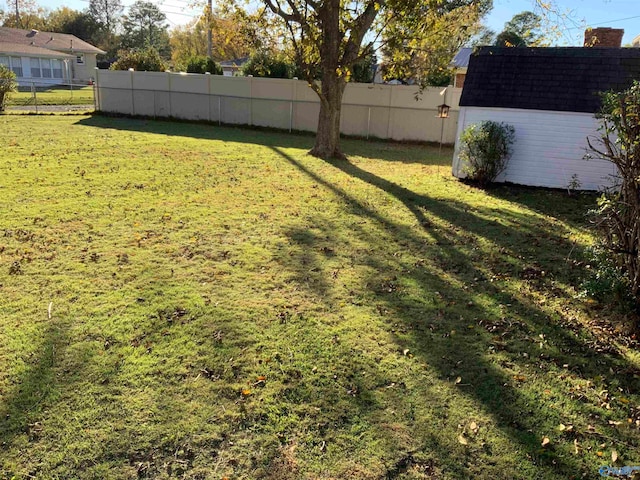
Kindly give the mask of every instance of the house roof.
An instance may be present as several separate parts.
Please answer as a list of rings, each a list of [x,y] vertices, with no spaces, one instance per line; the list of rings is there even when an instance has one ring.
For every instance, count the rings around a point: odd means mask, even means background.
[[[247,57],[243,57],[224,61],[221,61],[220,64],[223,67],[239,67],[244,65],[249,59],[248,55]]]
[[[591,48],[577,47],[533,48],[483,47],[471,55],[465,83],[460,102],[460,106],[494,107],[596,113],[601,107],[599,92],[624,89],[630,85],[633,79],[640,79],[640,49],[628,48]]]
[[[463,47],[456,55],[452,61],[451,66],[458,68],[464,68],[468,67],[469,61],[470,56],[474,49],[470,47]]]
[[[91,53],[102,54],[106,52],[84,41],[73,35],[53,32],[47,32],[35,30],[27,30],[5,27],[0,27],[0,43],[11,43],[39,47],[50,50],[65,52]]]
[[[73,56],[65,53],[57,52],[44,48],[27,45],[5,42],[0,41],[0,54],[15,55],[24,55],[41,57],[60,58],[73,58]]]

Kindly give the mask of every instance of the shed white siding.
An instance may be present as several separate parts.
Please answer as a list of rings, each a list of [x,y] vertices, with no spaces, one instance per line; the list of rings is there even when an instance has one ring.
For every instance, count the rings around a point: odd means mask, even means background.
[[[464,177],[463,166],[458,156],[460,135],[467,126],[487,120],[512,124],[515,129],[514,152],[505,172],[498,177],[497,182],[510,182],[523,185],[559,188],[568,188],[575,174],[581,190],[600,190],[612,184],[612,177],[616,172],[615,167],[609,162],[593,159],[587,160],[583,158],[587,152],[587,137],[597,135],[598,121],[592,114],[518,109],[476,107],[461,107],[458,124],[458,131],[453,164],[453,175],[459,178]]]

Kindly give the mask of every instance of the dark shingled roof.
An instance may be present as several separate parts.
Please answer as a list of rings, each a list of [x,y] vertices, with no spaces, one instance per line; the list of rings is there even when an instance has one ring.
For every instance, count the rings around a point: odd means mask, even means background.
[[[633,79],[640,79],[640,49],[628,48],[595,48],[573,47],[543,48],[513,48],[483,47],[471,55],[470,61],[460,102],[460,106],[494,107],[594,113],[600,109],[601,104],[598,92],[623,89],[629,86]]]

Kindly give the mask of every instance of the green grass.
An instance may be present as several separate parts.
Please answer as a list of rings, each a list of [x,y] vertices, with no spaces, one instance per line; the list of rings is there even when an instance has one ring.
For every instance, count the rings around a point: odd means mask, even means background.
[[[68,87],[53,87],[42,90],[38,89],[35,95],[28,89],[10,94],[8,101],[8,106],[33,106],[37,103],[39,106],[62,105],[93,105],[94,101],[94,94],[92,86],[73,86],[72,90]]]
[[[0,116],[0,300],[0,478],[113,479],[142,478],[237,479],[541,479],[596,478],[615,450],[620,465],[640,465],[639,354],[608,328],[608,311],[578,298],[580,279],[585,275],[584,250],[590,241],[583,213],[596,202],[594,196],[509,187],[482,191],[450,178],[450,151],[421,146],[343,141],[350,161],[326,162],[306,155],[313,138],[214,126],[85,116]]]

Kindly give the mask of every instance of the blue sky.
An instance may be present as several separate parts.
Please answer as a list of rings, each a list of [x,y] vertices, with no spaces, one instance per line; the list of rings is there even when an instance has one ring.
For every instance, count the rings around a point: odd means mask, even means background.
[[[640,2],[636,0],[555,0],[562,12],[568,15],[568,20],[563,27],[563,36],[558,42],[567,45],[581,45],[585,26],[610,26],[616,28],[624,28],[625,32],[623,43],[630,43],[635,36],[640,35]],[[534,0],[494,0],[494,8],[487,20],[488,26],[498,32],[513,15],[526,10],[534,10]],[[194,1],[190,0],[150,0],[154,2],[166,13],[171,26],[184,24],[193,19],[199,12],[188,7]],[[81,10],[88,6],[88,0],[39,0],[39,4],[48,8],[53,9],[63,6]],[[135,0],[123,0],[124,5],[130,5]],[[7,0],[0,0],[0,5],[6,7]]]

